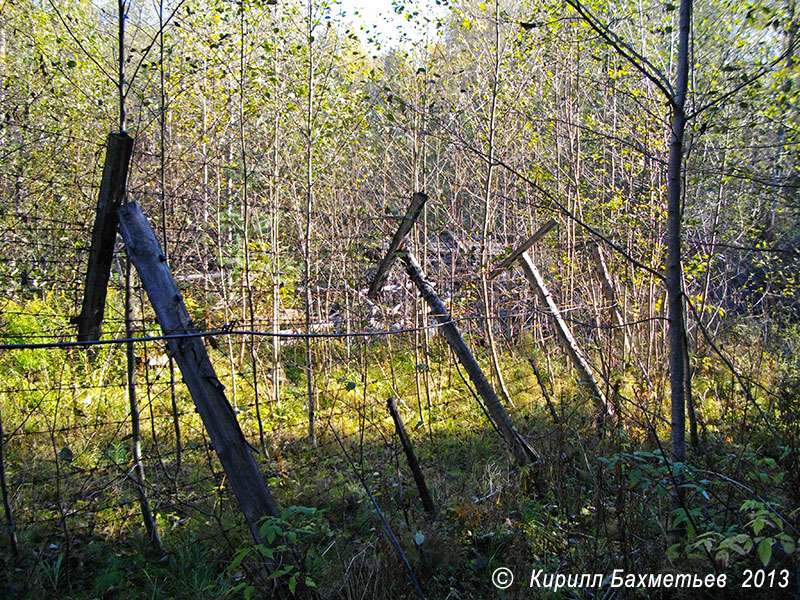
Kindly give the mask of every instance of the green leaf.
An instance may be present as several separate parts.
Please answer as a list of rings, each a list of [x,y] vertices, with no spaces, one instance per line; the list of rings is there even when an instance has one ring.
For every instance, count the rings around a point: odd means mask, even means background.
[[[309,577],[306,577],[305,580],[305,584],[307,587],[311,587],[316,588],[317,586],[315,582]]]
[[[753,520],[752,524],[752,528],[755,535],[758,535],[763,528],[765,524],[765,520],[759,517]]]
[[[247,549],[243,549],[238,552],[234,557],[228,569],[232,571],[237,569],[241,564],[246,556],[250,553],[250,549],[248,547]]]
[[[68,68],[73,68],[77,66],[77,62],[74,60],[68,60],[67,63],[66,62]]]
[[[787,538],[781,540],[781,544],[785,553],[790,554],[794,553],[796,546],[793,540],[787,536]]]
[[[289,579],[288,584],[288,586],[291,593],[294,594],[295,592],[297,582],[298,574],[296,573]]]
[[[315,514],[319,510],[314,507],[309,507],[296,505],[291,507],[293,512],[297,512],[302,514],[309,515]]]
[[[226,594],[225,592],[225,597],[228,597],[233,595],[237,592],[241,590],[246,587],[246,582],[240,582],[240,583],[233,587],[227,590]]]
[[[272,527],[268,527],[265,532],[265,535],[268,543],[272,543],[275,540],[276,536],[276,529]]]
[[[278,579],[287,574],[291,572],[292,567],[286,566],[277,570],[269,575],[267,579]]]
[[[764,566],[766,567],[769,562],[771,558],[772,552],[772,546],[773,538],[765,538],[761,540],[758,546],[758,554],[759,558]]]
[[[736,543],[732,543],[728,544],[729,548],[738,554],[743,556],[747,554],[747,551],[738,544]]]

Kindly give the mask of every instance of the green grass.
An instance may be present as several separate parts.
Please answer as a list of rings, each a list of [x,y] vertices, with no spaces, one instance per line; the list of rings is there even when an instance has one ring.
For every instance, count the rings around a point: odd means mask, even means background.
[[[382,528],[368,497],[336,443],[331,428],[335,428],[379,504],[429,598],[516,597],[491,587],[493,569],[507,565],[521,578],[537,568],[549,573],[676,572],[741,574],[744,568],[797,568],[797,474],[797,374],[775,354],[769,371],[750,371],[775,390],[776,398],[759,397],[770,416],[769,427],[758,418],[715,361],[699,362],[696,372],[702,440],[682,474],[689,518],[672,504],[676,469],[660,454],[669,434],[663,423],[646,421],[646,412],[629,409],[624,426],[598,431],[591,404],[555,357],[547,380],[560,420],[554,424],[522,349],[504,351],[503,369],[516,408],[508,407],[513,420],[544,457],[540,465],[518,469],[451,363],[448,352],[435,341],[432,355],[420,368],[407,348],[395,344],[392,365],[385,344],[353,345],[349,364],[343,344],[332,344],[333,360],[321,360],[317,379],[319,448],[307,442],[303,379],[289,375],[279,405],[261,404],[270,461],[263,464],[279,505],[317,508],[312,520],[289,520],[282,526],[297,533],[295,551],[316,589],[297,587],[299,596],[394,598],[413,597],[406,569]],[[21,554],[13,558],[5,534],[0,537],[0,590],[10,598],[219,598],[233,596],[269,597],[274,584],[253,552],[232,567],[238,552],[251,546],[247,531],[185,388],[177,388],[183,447],[181,470],[177,471],[168,376],[165,369],[148,371],[149,391],[144,388],[144,365],[139,365],[139,396],[150,499],[164,543],[164,552],[154,550],[144,537],[135,487],[126,477],[131,461],[122,353],[106,348],[89,363],[79,353],[5,354],[0,361],[7,388],[24,390],[2,395],[5,432],[13,434],[5,445],[7,471]],[[423,512],[385,405],[387,396],[394,393],[438,510],[434,516]],[[258,428],[249,374],[237,376],[238,417],[249,440],[258,444]],[[223,347],[211,355],[229,392],[233,386],[230,363]],[[641,400],[641,387],[631,373],[618,373],[619,393]],[[284,355],[286,372],[302,371],[302,355],[288,346]],[[17,323],[19,337],[41,329],[36,323]],[[683,522],[689,536],[677,539],[672,531]],[[577,590],[562,590],[556,597],[582,598]],[[429,377],[427,391],[423,380],[417,397],[416,377]],[[270,384],[265,378],[260,387],[267,397]],[[648,398],[650,411],[660,406],[655,398]],[[537,493],[537,481],[546,483],[546,492]]]

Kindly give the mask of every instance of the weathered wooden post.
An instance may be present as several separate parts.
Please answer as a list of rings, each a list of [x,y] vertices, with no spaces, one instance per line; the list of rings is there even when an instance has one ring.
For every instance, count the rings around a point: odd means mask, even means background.
[[[403,239],[411,229],[427,198],[424,194],[416,193],[413,197],[411,206],[393,239],[389,249],[379,268],[370,290],[373,294],[377,294],[381,286],[375,284],[375,280],[383,281],[395,258],[399,256],[407,273],[428,305],[432,316],[439,324],[449,344],[468,374],[482,400],[487,411],[518,463],[522,466],[539,461],[539,455],[516,430],[503,406],[459,332],[441,300],[425,277],[413,254],[407,250],[402,250]]]
[[[435,513],[435,508],[422,472],[401,418],[394,397],[390,396],[387,402],[388,408],[395,425],[396,430],[405,454],[421,499],[425,511],[431,514]]]
[[[201,337],[168,338],[168,346],[178,365],[198,411],[241,507],[254,539],[260,543],[259,522],[264,516],[281,516],[270,492],[224,392],[224,387],[217,377]],[[127,203],[118,209],[120,228],[129,258],[136,268],[164,335],[189,336],[197,333],[157,240],[146,218],[136,203]]]
[[[368,292],[368,297],[373,298],[379,293],[382,288],[394,259],[406,236],[410,231],[418,218],[428,198],[426,194],[417,192],[413,194],[411,203],[398,229],[393,237],[384,259],[380,265],[378,271],[373,279]]]
[[[578,343],[572,334],[558,307],[548,289],[541,274],[535,266],[526,251],[546,233],[555,227],[556,222],[552,218],[490,273],[490,277],[494,277],[517,260],[529,282],[536,292],[541,302],[548,310],[553,319],[557,334],[572,363],[578,371],[582,382],[588,386],[600,409],[608,415],[614,415],[613,406],[608,401],[592,372],[591,368]]]
[[[557,222],[551,218],[524,242],[518,246],[515,250],[490,272],[488,278],[492,279],[509,267],[524,253],[556,226]]]
[[[473,355],[467,346],[441,300],[425,277],[413,254],[407,251],[400,255],[406,271],[431,310],[431,316],[435,319],[457,357],[465,369],[496,426],[517,461],[521,465],[538,462],[539,455],[518,432],[513,425],[506,411]]]
[[[108,285],[118,226],[117,210],[124,200],[129,165],[133,147],[133,139],[125,132],[108,135],[105,162],[96,211],[84,290],[84,294],[81,313],[76,319],[78,327],[78,341],[96,341],[100,338]]]
[[[590,391],[597,401],[599,407],[611,416],[614,412],[613,407],[607,400],[591,370],[590,366],[577,342],[562,315],[552,296],[549,292],[540,273],[531,260],[527,252],[523,252],[518,259],[526,277],[537,292],[541,302],[547,307],[554,321],[559,338],[580,375],[582,382],[589,387]]]

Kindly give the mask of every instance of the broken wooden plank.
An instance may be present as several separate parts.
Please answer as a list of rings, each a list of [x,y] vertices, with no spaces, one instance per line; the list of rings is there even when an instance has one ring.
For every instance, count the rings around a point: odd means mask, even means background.
[[[413,194],[412,201],[402,221],[391,242],[388,250],[373,280],[368,292],[368,297],[373,298],[379,293],[383,286],[391,266],[402,243],[416,221],[420,214],[424,205],[428,198],[426,194],[417,192]]]
[[[607,400],[592,372],[591,367],[582,352],[578,343],[572,334],[555,301],[548,290],[541,274],[535,266],[527,252],[522,252],[519,256],[519,261],[525,275],[536,292],[542,304],[546,306],[553,319],[558,336],[572,362],[578,371],[582,382],[589,387],[591,393],[601,410],[607,414],[613,416],[614,412],[613,406]]]
[[[280,513],[228,401],[200,337],[169,338],[168,346],[178,365],[215,450],[236,496],[255,540],[260,543],[259,525],[264,516],[280,517]],[[119,208],[119,222],[127,253],[137,270],[164,335],[184,335],[197,333],[156,238],[145,216],[136,203],[128,203]]]
[[[506,411],[473,355],[467,346],[441,300],[435,292],[432,285],[427,280],[414,255],[408,251],[400,253],[400,258],[404,265],[407,273],[430,308],[431,315],[438,323],[449,344],[468,374],[492,420],[518,463],[522,466],[539,461],[539,455],[518,432],[514,427]]]
[[[100,339],[111,266],[113,259],[118,223],[117,210],[124,200],[129,165],[133,147],[133,139],[124,132],[108,135],[105,162],[96,211],[84,290],[84,294],[81,313],[76,319],[78,327],[78,341],[95,341]]]
[[[522,244],[517,248],[511,254],[489,273],[488,279],[492,279],[509,267],[525,252],[535,244],[539,240],[557,225],[557,222],[551,218],[543,225],[531,236]]]

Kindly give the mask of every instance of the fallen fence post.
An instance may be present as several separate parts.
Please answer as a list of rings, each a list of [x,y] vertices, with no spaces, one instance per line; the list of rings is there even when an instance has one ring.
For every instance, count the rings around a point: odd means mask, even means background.
[[[615,408],[608,401],[592,372],[591,367],[581,351],[580,347],[569,328],[552,296],[549,292],[542,276],[533,263],[527,251],[540,239],[557,225],[556,221],[551,218],[530,237],[518,247],[490,273],[490,278],[496,276],[511,265],[514,261],[518,261],[527,279],[536,292],[542,304],[546,307],[553,318],[557,334],[571,361],[578,371],[582,382],[589,387],[591,393],[604,413],[613,416]],[[545,398],[550,406],[549,398],[545,391]],[[531,360],[532,366],[536,367]]]
[[[553,298],[546,287],[543,277],[533,263],[526,251],[519,256],[519,262],[526,277],[536,292],[542,304],[546,306],[553,319],[558,337],[578,372],[583,383],[588,386],[600,409],[610,416],[614,415],[614,408],[607,400],[592,372],[589,364],[570,330]]]
[[[422,193],[415,193],[404,218],[393,238],[386,254],[371,285],[368,295],[374,296],[379,292],[391,266],[396,258],[400,258],[409,276],[430,308],[431,315],[439,324],[449,344],[471,379],[490,417],[518,463],[522,466],[539,461],[539,455],[518,432],[514,427],[506,411],[480,367],[464,341],[441,300],[425,277],[424,273],[411,252],[403,248],[403,242],[418,217],[428,197]]]
[[[538,462],[539,455],[518,432],[514,427],[506,411],[473,355],[467,346],[441,300],[425,277],[413,254],[406,250],[400,257],[407,273],[428,305],[432,316],[440,325],[439,329],[443,332],[449,344],[468,374],[493,421],[517,461],[521,465]]]

